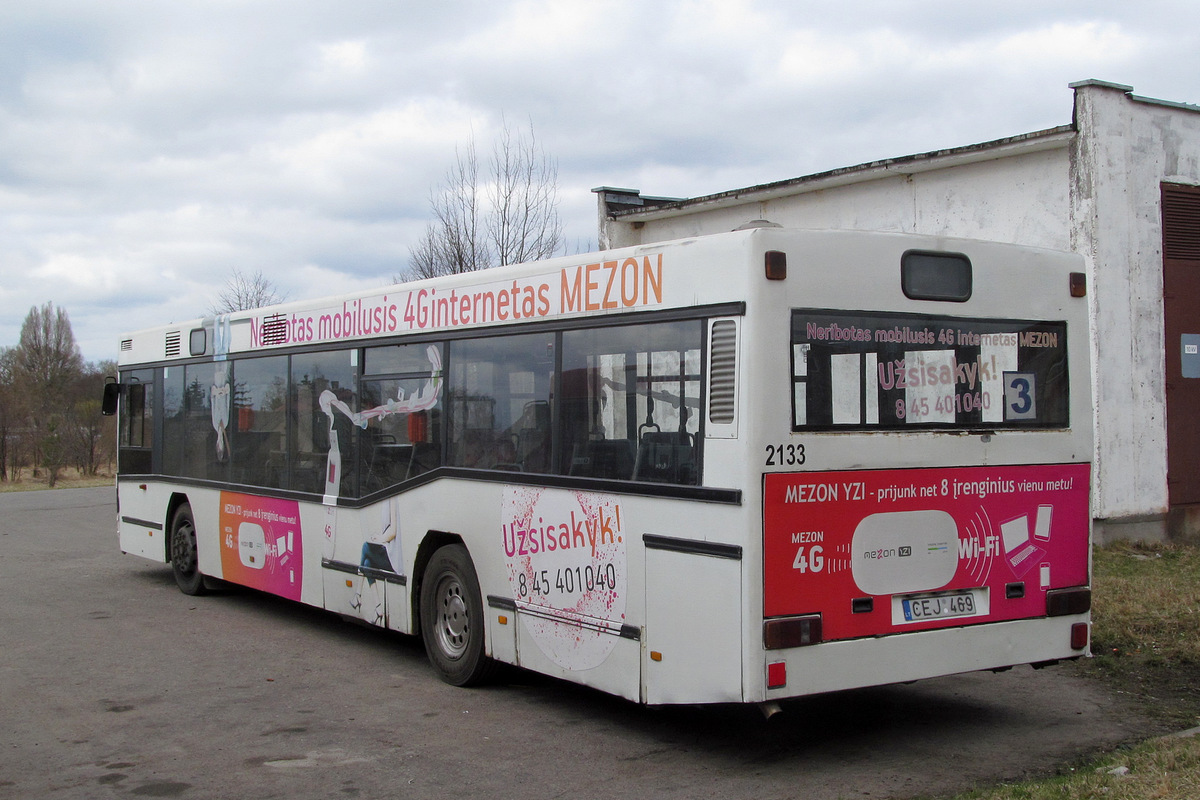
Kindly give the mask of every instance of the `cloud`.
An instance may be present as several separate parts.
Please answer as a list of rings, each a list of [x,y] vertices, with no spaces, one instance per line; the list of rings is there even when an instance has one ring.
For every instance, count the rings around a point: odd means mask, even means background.
[[[667,3],[468,0],[446,5],[370,0],[336,6],[304,0],[91,3],[80,0],[45,0],[0,8],[0,346],[14,344],[29,306],[51,300],[67,309],[88,359],[113,356],[120,332],[203,314],[233,268],[260,270],[294,299],[382,284],[402,269],[427,220],[429,195],[471,135],[484,151],[503,122],[534,125],[539,141],[559,164],[560,207],[573,248],[595,240],[595,185],[623,185],[658,194],[691,197],[891,156],[972,143],[1070,122],[1070,81],[1095,77],[1134,85],[1139,94],[1200,102],[1199,9],[1185,3],[1033,2],[967,4],[945,0],[850,0],[841,4],[796,3],[785,0],[679,0]]]

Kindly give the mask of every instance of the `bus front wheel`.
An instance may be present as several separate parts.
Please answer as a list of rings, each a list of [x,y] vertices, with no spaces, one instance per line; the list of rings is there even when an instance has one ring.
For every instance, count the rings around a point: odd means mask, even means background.
[[[174,578],[180,590],[187,595],[203,595],[206,590],[203,575],[200,571],[198,563],[198,551],[196,531],[190,505],[184,504],[176,510],[171,524],[170,554]]]
[[[494,662],[484,654],[484,615],[476,571],[465,546],[455,544],[442,547],[433,554],[424,573],[420,594],[421,632],[428,658],[439,678],[454,686],[470,686],[484,682],[493,670]]]

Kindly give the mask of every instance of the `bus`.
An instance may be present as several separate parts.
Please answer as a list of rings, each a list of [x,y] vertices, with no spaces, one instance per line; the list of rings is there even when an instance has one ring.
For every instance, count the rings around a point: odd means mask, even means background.
[[[133,333],[120,340],[119,376],[106,391],[106,409],[119,415],[118,520],[121,551],[170,565],[181,591],[199,595],[219,581],[242,585],[422,639],[435,674],[452,685],[484,682],[502,662],[647,704],[776,703],[796,696],[1082,657],[1089,652],[1092,417],[1086,280],[1077,255],[998,243],[892,233],[794,230],[762,222],[738,231],[542,261],[216,316]]]

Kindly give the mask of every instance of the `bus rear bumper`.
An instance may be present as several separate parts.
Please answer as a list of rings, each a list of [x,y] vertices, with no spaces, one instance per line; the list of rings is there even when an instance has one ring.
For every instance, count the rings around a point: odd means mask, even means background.
[[[829,642],[786,650],[762,651],[762,661],[747,670],[746,702],[763,702],[855,688],[892,684],[981,670],[998,669],[1024,664],[1040,664],[1089,655],[1085,635],[1082,648],[1072,646],[1080,643],[1080,627],[1089,623],[1088,613],[1074,615],[1022,620],[900,634],[883,637]]]

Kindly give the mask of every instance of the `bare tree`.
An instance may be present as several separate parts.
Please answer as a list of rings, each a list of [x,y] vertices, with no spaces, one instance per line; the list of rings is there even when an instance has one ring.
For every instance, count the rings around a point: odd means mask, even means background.
[[[493,179],[488,188],[492,214],[487,220],[489,237],[500,265],[526,262],[548,257],[559,251],[562,246],[562,231],[557,209],[557,164],[537,147],[531,122],[527,138],[521,131],[515,134],[506,124],[493,148]]]
[[[532,123],[527,131],[513,131],[506,122],[494,144],[485,183],[481,183],[481,170],[473,137],[463,149],[456,149],[456,163],[447,173],[442,184],[432,191],[430,201],[434,219],[427,227],[421,242],[411,252],[408,277],[424,278],[473,271],[490,267],[541,259],[555,254],[563,248],[562,227],[557,208],[557,165],[537,144]]]
[[[218,294],[217,300],[210,308],[211,312],[218,315],[257,308],[281,302],[287,299],[286,293],[280,292],[271,281],[264,277],[261,270],[257,270],[251,275],[247,275],[238,268],[234,268],[224,288]]]
[[[443,184],[431,193],[430,203],[435,220],[428,225],[421,242],[412,252],[410,259],[410,271],[413,277],[424,278],[475,271],[491,266],[491,258],[484,232],[481,188],[479,184],[479,166],[473,138],[462,151],[456,149],[456,164],[447,172]]]
[[[15,354],[14,373],[17,383],[29,399],[28,420],[42,464],[48,468],[50,487],[54,486],[64,459],[64,417],[72,407],[74,383],[83,370],[83,362],[66,311],[48,302],[42,308],[32,307],[24,322]]]
[[[116,362],[108,361],[97,364],[86,364],[75,380],[72,392],[73,401],[66,415],[66,449],[80,475],[95,476],[99,471],[101,464],[110,462],[115,444],[115,419],[101,414],[101,399],[106,375],[116,374]]]
[[[66,311],[49,302],[40,308],[33,306],[23,323],[15,356],[17,376],[30,396],[45,407],[54,406],[58,399],[65,396],[70,383],[82,371],[83,361]]]
[[[7,347],[0,347],[0,481],[8,481],[10,458],[14,454],[10,449],[10,436],[15,438],[22,414],[20,403],[20,396],[16,383],[15,348]]]

